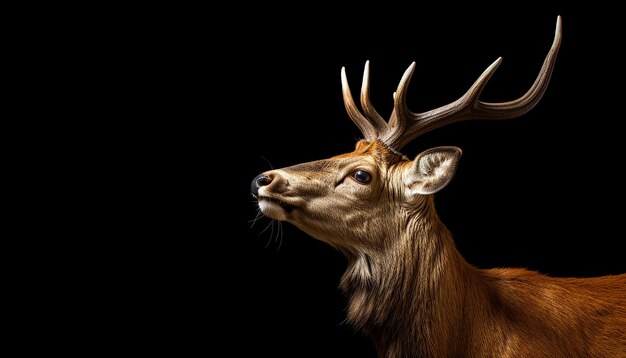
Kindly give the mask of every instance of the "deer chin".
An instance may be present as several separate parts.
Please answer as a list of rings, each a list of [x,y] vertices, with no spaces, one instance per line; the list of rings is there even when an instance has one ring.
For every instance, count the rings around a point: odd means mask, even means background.
[[[258,196],[258,203],[260,211],[267,217],[274,220],[285,221],[287,220],[288,216],[295,207],[294,206],[283,201],[278,199],[265,196]]]

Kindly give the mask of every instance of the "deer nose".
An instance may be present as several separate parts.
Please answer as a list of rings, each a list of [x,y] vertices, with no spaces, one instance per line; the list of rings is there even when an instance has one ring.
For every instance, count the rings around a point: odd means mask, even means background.
[[[251,190],[254,195],[258,195],[258,191],[261,187],[269,185],[272,181],[272,178],[267,175],[263,174],[260,174],[253,179],[251,186]]]

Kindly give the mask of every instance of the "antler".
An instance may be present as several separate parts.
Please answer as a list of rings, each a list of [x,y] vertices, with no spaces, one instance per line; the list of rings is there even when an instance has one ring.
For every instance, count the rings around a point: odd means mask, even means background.
[[[451,103],[423,113],[414,113],[408,110],[405,100],[408,84],[415,68],[415,61],[411,64],[405,72],[394,95],[394,107],[390,118],[387,123],[373,107],[369,98],[369,60],[365,65],[360,99],[363,114],[356,106],[351,94],[344,67],[341,71],[342,86],[344,103],[349,116],[357,124],[367,141],[378,139],[393,148],[398,150],[416,137],[436,128],[464,120],[473,119],[510,119],[523,115],[532,109],[539,101],[547,88],[554,66],[561,40],[561,17],[557,16],[554,41],[545,59],[542,67],[535,81],[528,91],[521,97],[513,101],[497,103],[482,102],[478,99],[483,89],[501,62],[501,57],[489,66],[462,97]]]

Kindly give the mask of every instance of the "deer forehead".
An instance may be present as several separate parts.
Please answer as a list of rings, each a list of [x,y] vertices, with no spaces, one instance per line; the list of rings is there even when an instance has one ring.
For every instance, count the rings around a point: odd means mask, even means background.
[[[342,175],[346,175],[348,171],[360,169],[373,171],[384,172],[389,168],[397,164],[410,164],[408,158],[388,147],[384,144],[377,140],[370,142],[361,139],[356,145],[356,149],[352,152],[342,154],[323,160],[308,162],[282,169],[292,175],[303,176],[312,179],[322,179],[329,176]]]
[[[381,163],[394,164],[403,160],[409,160],[405,156],[385,144],[379,140],[374,140],[370,142],[363,140],[357,142],[355,150],[352,152],[339,155],[330,159],[335,159],[359,157],[370,157]]]

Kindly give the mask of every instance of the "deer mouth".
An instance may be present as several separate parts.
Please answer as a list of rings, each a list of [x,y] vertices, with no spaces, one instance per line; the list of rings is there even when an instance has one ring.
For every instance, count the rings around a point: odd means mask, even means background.
[[[282,200],[276,198],[265,196],[259,196],[257,197],[260,210],[265,215],[273,219],[280,220],[286,220],[286,214],[289,214],[297,207]]]
[[[260,196],[258,197],[259,201],[264,200],[268,201],[283,208],[286,211],[291,212],[295,207],[294,205],[290,204],[287,203],[279,199],[266,196]]]

